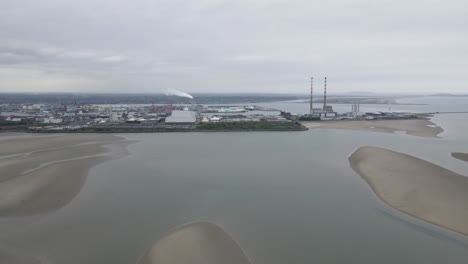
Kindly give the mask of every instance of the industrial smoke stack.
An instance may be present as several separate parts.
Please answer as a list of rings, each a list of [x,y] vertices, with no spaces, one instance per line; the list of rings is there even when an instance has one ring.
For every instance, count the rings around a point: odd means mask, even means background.
[[[312,115],[313,111],[313,77],[311,77],[311,87],[310,102],[310,115]]]
[[[327,77],[325,77],[324,90],[324,104],[323,108],[325,111],[325,109],[327,105]]]

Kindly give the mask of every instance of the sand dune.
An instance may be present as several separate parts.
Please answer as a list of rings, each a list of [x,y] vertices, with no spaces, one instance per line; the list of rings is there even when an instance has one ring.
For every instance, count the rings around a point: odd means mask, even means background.
[[[340,129],[357,130],[378,132],[387,133],[395,133],[399,131],[404,131],[406,134],[414,136],[436,138],[439,134],[443,132],[443,129],[428,120],[422,119],[415,120],[384,120],[362,121],[333,121],[311,122],[303,122],[304,125],[309,128],[323,128]]]
[[[451,154],[453,157],[458,159],[464,161],[468,162],[468,153],[463,153],[455,152]]]
[[[377,147],[362,147],[350,156],[349,160],[352,168],[366,180],[377,195],[389,205],[400,211],[429,222],[463,234],[468,235],[468,177],[453,172],[429,162],[408,155]]]
[[[93,166],[118,155],[123,155],[125,151],[125,145],[129,143],[120,137],[109,135],[90,135],[69,135],[39,136],[35,135],[2,140],[0,154],[0,216],[8,216],[29,215],[57,209],[69,203],[79,192],[84,183],[89,170]],[[107,146],[121,146],[116,151],[110,152]]]
[[[155,243],[137,264],[224,264],[248,264],[249,261],[235,241],[219,227],[210,223],[202,222],[183,226],[172,232]]]

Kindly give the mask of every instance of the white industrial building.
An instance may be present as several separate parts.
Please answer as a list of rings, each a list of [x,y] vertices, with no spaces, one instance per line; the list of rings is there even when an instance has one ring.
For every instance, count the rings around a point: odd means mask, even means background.
[[[165,123],[172,124],[192,124],[196,123],[197,117],[196,119],[197,113],[194,111],[187,111],[177,110],[173,110],[170,116],[166,118]]]

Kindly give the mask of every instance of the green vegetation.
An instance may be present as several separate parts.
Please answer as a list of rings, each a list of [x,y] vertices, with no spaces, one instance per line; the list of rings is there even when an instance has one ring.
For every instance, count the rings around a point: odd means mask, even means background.
[[[193,130],[189,128],[166,128],[144,127],[134,127],[128,126],[124,127],[112,126],[103,126],[95,127],[91,126],[93,127],[88,127],[76,129],[53,129],[33,130],[29,130],[29,132],[46,133],[147,133],[170,132],[188,132]]]
[[[200,131],[303,131],[308,129],[299,123],[286,121],[284,122],[262,121],[260,122],[229,122],[209,123],[205,123],[196,125],[195,130]]]
[[[0,132],[26,132],[27,128],[27,125],[23,124],[18,125],[14,124],[16,125],[0,125]]]
[[[282,121],[262,121],[258,122],[248,121],[242,122],[229,122],[209,123],[197,124],[191,128],[175,127],[122,126],[93,126],[76,129],[69,129],[65,128],[61,129],[48,128],[38,129],[28,129],[26,125],[22,126],[8,126],[0,127],[0,132],[5,131],[19,131],[37,133],[152,133],[175,132],[209,132],[238,131],[304,131],[308,129],[298,122]]]

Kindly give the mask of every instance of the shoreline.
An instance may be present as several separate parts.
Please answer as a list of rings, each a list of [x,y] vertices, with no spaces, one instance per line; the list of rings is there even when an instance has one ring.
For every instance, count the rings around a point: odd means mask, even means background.
[[[468,196],[468,178],[432,163],[409,155],[377,147],[360,147],[349,158],[350,166],[371,188],[376,195],[384,202],[396,210],[422,220],[464,235],[468,236]]]
[[[141,126],[119,125],[115,124],[106,126],[92,126],[73,129],[62,126],[48,127],[23,127],[21,131],[27,133],[48,134],[88,134],[86,133],[101,134],[128,133],[161,133],[184,132],[238,132],[263,131],[265,132],[272,131],[306,131],[309,129],[299,122],[289,121],[260,121],[258,122],[244,121],[238,122],[201,123],[189,125],[185,127],[167,127]],[[8,133],[8,130],[0,130],[1,133]]]
[[[2,149],[0,149],[0,168],[2,172],[0,176],[0,217],[5,217],[31,215],[43,213],[59,209],[69,203],[77,196],[85,182],[91,168],[104,162],[126,155],[126,146],[132,142],[121,137],[110,135],[59,135],[49,136],[23,137],[2,140]],[[113,147],[118,145],[118,149]]]

